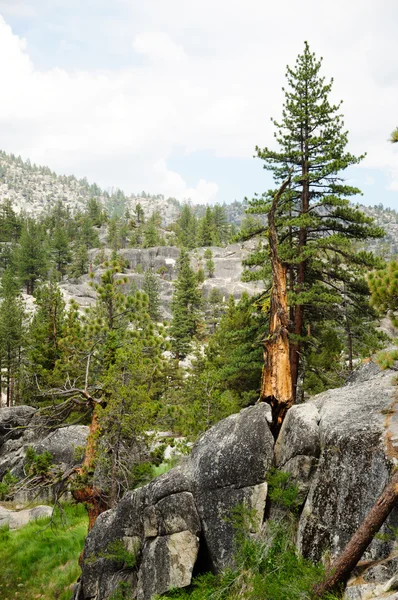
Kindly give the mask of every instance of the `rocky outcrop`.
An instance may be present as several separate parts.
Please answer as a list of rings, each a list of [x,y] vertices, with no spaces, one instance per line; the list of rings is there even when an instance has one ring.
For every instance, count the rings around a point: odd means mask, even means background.
[[[319,413],[320,454],[316,471],[311,481],[308,496],[299,522],[298,546],[302,553],[314,560],[320,560],[326,551],[333,556],[338,554],[362,521],[389,480],[396,456],[396,441],[398,418],[395,411],[397,391],[392,382],[392,372],[375,372],[375,366],[369,364],[360,369],[350,383],[342,388],[326,392],[315,398],[314,405]],[[384,559],[392,549],[393,542],[375,539],[367,550],[366,559]],[[384,529],[386,535],[388,526],[398,526],[398,511],[393,511]]]
[[[120,277],[127,278],[129,287],[134,286],[139,289],[143,289],[145,271],[151,269],[159,275],[160,295],[162,318],[171,319],[171,302],[174,289],[173,281],[177,278],[176,264],[179,254],[179,248],[172,246],[145,248],[132,248],[120,249],[119,254],[125,259],[126,265],[125,272]],[[238,300],[244,291],[251,295],[257,292],[257,283],[242,283],[241,278],[243,269],[242,260],[248,255],[248,251],[251,247],[251,241],[244,244],[232,244],[224,248],[211,247],[215,269],[213,276],[206,279],[202,285],[202,294],[206,300],[214,289],[218,290],[220,297],[226,301],[231,294]],[[73,299],[82,309],[95,304],[96,292],[90,285],[91,278],[87,275],[77,279],[64,280],[59,284],[66,303]],[[93,265],[94,281],[98,283],[103,269],[99,266],[95,266],[96,258],[100,252],[105,258],[110,258],[112,253],[109,249],[90,249],[90,259]],[[195,271],[205,266],[204,253],[206,249],[202,248],[191,252],[191,265]]]
[[[126,495],[115,509],[102,514],[87,538],[84,552],[82,576],[76,596],[79,600],[107,600],[121,582],[130,583],[138,600],[147,600],[173,587],[184,587],[190,583],[194,569],[198,572],[202,569],[218,571],[232,562],[234,531],[231,512],[238,505],[244,503],[257,512],[257,522],[253,527],[260,528],[264,515],[267,492],[266,477],[273,461],[273,439],[269,429],[270,408],[263,404],[248,408],[220,422],[200,438],[186,462],[145,486]],[[114,550],[118,545],[135,556],[134,567],[128,567],[121,551],[118,556]]]
[[[32,447],[37,455],[49,450],[53,457],[53,464],[64,472],[80,462],[75,452],[80,450],[80,460],[83,455],[82,451],[86,444],[88,433],[88,427],[80,425],[73,425],[50,431],[48,426],[44,426],[43,422],[35,409],[28,406],[16,406],[9,408],[0,408],[0,482],[7,471],[21,479],[25,477],[24,468],[26,451],[28,447]],[[26,502],[31,500],[52,501],[52,488],[48,488],[37,495],[37,490],[32,494],[27,490],[18,492],[14,499],[19,502]]]
[[[82,577],[76,597],[80,600],[107,600],[123,580],[130,583],[138,600],[146,600],[173,587],[188,586],[193,574],[211,569],[216,572],[233,563],[235,532],[229,517],[235,506],[245,504],[256,509],[257,519],[253,529],[259,531],[264,517],[267,494],[267,474],[273,462],[281,470],[290,472],[299,489],[300,507],[297,545],[302,554],[316,561],[339,554],[388,482],[397,459],[398,430],[397,393],[392,371],[383,372],[372,362],[358,368],[343,388],[325,392],[306,403],[292,407],[288,413],[275,446],[268,427],[271,415],[268,405],[255,405],[220,422],[200,438],[185,463],[144,487],[127,494],[115,509],[100,516],[86,543]],[[382,530],[382,535],[373,540],[346,590],[346,599],[395,598],[398,553],[392,529],[398,526],[398,509],[394,509]],[[130,567],[112,552],[115,542],[125,549],[133,549],[135,565]]]

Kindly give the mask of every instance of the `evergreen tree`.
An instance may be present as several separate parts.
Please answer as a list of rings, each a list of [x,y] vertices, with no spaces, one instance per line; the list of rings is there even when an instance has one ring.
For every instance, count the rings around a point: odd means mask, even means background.
[[[151,319],[155,322],[159,322],[161,318],[160,305],[160,284],[159,279],[153,271],[152,269],[148,269],[145,273],[144,280],[143,289],[148,299],[148,308]]]
[[[383,268],[370,273],[368,277],[368,282],[371,293],[371,302],[374,307],[382,313],[386,313],[390,311],[394,325],[398,325],[398,319],[394,313],[398,310],[398,261],[394,260],[390,262]]]
[[[78,243],[74,248],[72,261],[70,266],[69,271],[70,276],[78,278],[85,274],[87,274],[89,269],[89,258],[87,249],[86,245],[82,243]]]
[[[228,243],[230,235],[230,227],[228,223],[225,207],[218,204],[216,204],[213,209],[212,213],[213,225],[213,240],[212,245],[223,245]]]
[[[204,247],[213,245],[214,229],[214,224],[212,212],[211,208],[208,205],[204,216],[201,220],[199,224],[198,231],[198,242],[199,246]]]
[[[35,397],[40,396],[40,389],[51,387],[56,384],[53,377],[53,372],[56,364],[62,355],[60,342],[65,334],[65,304],[60,290],[54,280],[50,280],[49,282],[40,286],[35,293],[36,311],[30,324],[28,332],[27,369],[29,380],[30,393]]]
[[[20,217],[18,217],[12,207],[12,203],[9,199],[5,199],[0,205],[0,242],[16,242],[20,235],[22,227],[22,221]]]
[[[69,241],[67,233],[64,227],[60,223],[54,230],[50,242],[50,251],[58,273],[62,276],[66,274],[67,266],[71,259],[71,253],[69,247]]]
[[[118,252],[122,246],[121,241],[120,226],[119,221],[116,217],[112,217],[108,223],[107,242],[113,251]]]
[[[98,248],[100,245],[98,233],[94,227],[92,221],[87,215],[83,215],[80,220],[78,232],[77,236],[78,244],[84,244],[87,249]]]
[[[26,317],[22,300],[19,291],[18,283],[10,269],[4,272],[1,282],[0,295],[0,398],[5,388],[7,406],[11,406],[19,401],[20,395],[20,385],[22,361],[23,347],[25,336]]]
[[[105,221],[105,215],[99,202],[97,198],[92,197],[88,200],[87,207],[87,213],[89,218],[95,227],[100,227]]]
[[[145,225],[143,230],[144,240],[144,247],[147,248],[153,247],[159,244],[159,238],[157,229],[154,218],[150,217]]]
[[[396,127],[394,131],[391,133],[390,140],[393,143],[398,143],[398,127]]]
[[[192,249],[196,246],[197,226],[197,219],[191,208],[188,204],[184,204],[179,217],[176,222],[176,228],[177,242],[178,246],[185,248]]]
[[[306,42],[303,54],[299,55],[293,68],[287,67],[287,87],[281,122],[274,121],[279,149],[256,148],[258,157],[264,161],[264,168],[271,171],[278,186],[290,175],[291,183],[281,199],[276,220],[280,258],[288,268],[289,303],[291,327],[290,336],[292,381],[295,391],[299,374],[300,359],[312,337],[308,333],[315,319],[318,306],[336,307],[343,304],[344,294],[352,302],[351,292],[360,271],[375,265],[375,258],[367,252],[356,253],[351,241],[383,236],[383,230],[372,225],[372,220],[350,204],[348,199],[361,192],[356,188],[345,184],[340,173],[358,162],[364,157],[356,157],[346,151],[348,135],[339,112],[340,105],[331,104],[328,98],[332,88],[332,82],[328,83],[320,76],[321,62],[316,59]],[[246,272],[246,279],[269,281],[270,272],[267,247],[264,246],[250,256],[245,265],[260,267]],[[249,212],[258,215],[268,214],[276,190],[271,190],[250,202]]]
[[[213,256],[212,252],[209,248],[207,249],[206,249],[204,253],[204,257],[206,260],[206,270],[208,275],[211,279],[214,275],[215,269],[215,264],[213,260]]]
[[[44,234],[41,227],[31,220],[28,220],[24,226],[20,239],[17,255],[17,265],[19,277],[21,282],[26,288],[27,294],[33,294],[37,280],[46,276],[48,266],[47,255],[44,244]]]
[[[182,359],[190,352],[192,345],[192,341],[198,332],[200,316],[200,311],[202,304],[201,295],[199,290],[196,276],[190,265],[190,260],[189,255],[186,250],[182,249],[180,253],[177,265],[177,271],[178,275],[175,285],[175,289],[172,300],[172,311],[173,315],[170,329],[171,345],[177,359]]]

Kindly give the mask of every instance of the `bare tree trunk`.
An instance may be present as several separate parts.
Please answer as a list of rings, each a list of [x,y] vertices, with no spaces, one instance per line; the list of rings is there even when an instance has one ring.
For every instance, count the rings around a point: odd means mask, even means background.
[[[287,411],[293,403],[293,396],[289,346],[289,336],[288,331],[289,319],[287,301],[287,266],[280,261],[278,253],[278,244],[275,223],[275,217],[279,199],[290,182],[290,177],[283,184],[273,199],[272,206],[268,214],[270,252],[272,264],[272,285],[270,307],[269,335],[264,342],[264,364],[261,388],[261,399],[267,402],[271,405],[273,417],[273,433],[277,435]]]
[[[359,561],[368,546],[385,521],[396,504],[398,497],[398,472],[396,472],[383,492],[379,497],[358,529],[351,538],[341,554],[332,565],[324,581],[317,585],[314,589],[315,596],[320,598],[326,593],[333,590],[340,584],[346,583],[350,574]]]
[[[98,516],[109,508],[109,503],[107,498],[105,498],[101,490],[90,483],[80,486],[73,490],[72,494],[77,503],[84,503],[87,509],[89,519],[88,532],[92,529]],[[78,475],[85,476],[94,466],[96,448],[99,429],[98,417],[94,408],[92,419],[89,430],[89,434],[86,447],[85,455],[82,467],[77,471]]]

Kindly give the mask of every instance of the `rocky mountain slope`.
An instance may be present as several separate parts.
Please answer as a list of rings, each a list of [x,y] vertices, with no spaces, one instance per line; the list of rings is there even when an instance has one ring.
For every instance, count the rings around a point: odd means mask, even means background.
[[[95,184],[91,184],[84,178],[79,180],[72,175],[57,175],[47,167],[41,167],[0,150],[0,203],[6,199],[11,200],[15,212],[21,211],[33,215],[40,215],[59,200],[73,212],[84,209],[90,198],[97,198],[110,214],[122,215],[127,208],[133,212],[138,203],[142,206],[146,219],[156,210],[161,215],[163,227],[168,226],[178,218],[182,204],[174,198],[166,198],[161,194],[154,195],[143,192],[127,196],[120,189],[105,191]],[[373,217],[378,225],[384,227],[386,234],[385,239],[372,242],[370,248],[381,254],[388,256],[398,254],[398,212],[380,204],[372,207],[360,205],[361,210]],[[245,214],[245,202],[233,202],[225,205],[228,221],[239,226]],[[194,207],[198,215],[203,215],[205,208],[202,204]]]
[[[76,600],[108,600],[121,582],[129,582],[138,600],[147,600],[174,587],[184,587],[190,583],[192,575],[210,567],[217,572],[232,562],[234,532],[229,518],[232,507],[245,502],[257,515],[252,529],[267,535],[267,476],[275,458],[278,468],[290,473],[300,489],[300,511],[297,539],[298,548],[306,556],[318,561],[339,554],[387,483],[398,458],[398,400],[392,371],[381,372],[373,362],[361,367],[344,387],[321,394],[308,402],[290,409],[275,446],[269,427],[271,416],[268,405],[260,404],[246,409],[220,422],[202,436],[185,462],[142,488],[127,493],[116,509],[101,514],[87,538],[84,553],[82,577],[75,596]],[[349,583],[345,596],[346,600],[363,600],[370,598],[397,598],[392,578],[398,567],[398,546],[390,530],[398,526],[398,507],[382,528],[383,536],[373,540]],[[137,558],[135,568],[122,567],[107,551],[116,541]]]
[[[138,289],[142,289],[144,282],[144,272],[151,268],[155,273],[162,270],[162,276],[159,276],[161,308],[163,319],[171,319],[171,301],[174,289],[173,282],[177,276],[176,269],[176,263],[179,253],[179,249],[175,247],[154,247],[146,249],[133,248],[120,250],[119,255],[123,257],[128,265],[123,274],[129,281],[129,285],[135,285]],[[222,248],[215,247],[211,248],[215,267],[214,276],[206,278],[201,286],[204,299],[208,298],[213,288],[218,290],[224,302],[232,295],[238,300],[244,291],[251,295],[257,293],[261,288],[259,283],[245,283],[241,281],[242,268],[242,261],[247,255],[252,243],[248,242],[244,244],[232,244]],[[95,301],[96,293],[89,284],[92,278],[86,275],[78,279],[66,279],[60,282],[60,288],[66,301],[73,298],[82,308],[92,305]],[[102,266],[95,266],[95,259],[100,251],[96,249],[90,251],[94,281],[98,283],[103,270]],[[198,266],[204,263],[203,257],[204,249],[191,252],[191,264],[196,271]],[[105,257],[111,255],[111,250],[104,250]]]

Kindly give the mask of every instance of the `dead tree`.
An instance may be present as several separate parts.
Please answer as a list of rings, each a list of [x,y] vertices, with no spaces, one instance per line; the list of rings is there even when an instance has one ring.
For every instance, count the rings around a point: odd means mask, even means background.
[[[53,410],[49,409],[49,416],[55,419],[55,415],[58,410],[58,417],[63,417],[71,410],[71,406],[78,406],[91,412],[91,422],[89,428],[89,433],[82,465],[73,469],[70,474],[71,492],[76,502],[83,503],[86,507],[89,519],[88,532],[92,529],[99,514],[110,508],[109,498],[92,480],[94,470],[100,430],[96,408],[98,406],[106,407],[106,401],[93,395],[88,389],[89,360],[88,359],[85,385],[84,389],[67,384],[64,388],[52,389],[42,395],[68,399],[63,404],[54,406]],[[96,389],[101,393],[101,387]]]
[[[368,546],[385,521],[396,504],[398,497],[398,471],[393,476],[390,482],[379,497],[358,529],[351,538],[341,554],[331,566],[324,581],[314,587],[314,594],[315,598],[322,598],[323,595],[346,583],[352,571],[355,567]]]
[[[269,332],[267,338],[263,341],[264,347],[264,364],[262,378],[260,399],[271,405],[273,418],[273,430],[275,437],[279,431],[287,411],[293,405],[293,391],[290,360],[289,339],[289,318],[287,300],[287,265],[280,260],[278,249],[278,242],[275,221],[279,200],[290,183],[290,176],[274,196],[268,216],[268,232],[269,248],[272,266],[272,285],[270,301]]]

